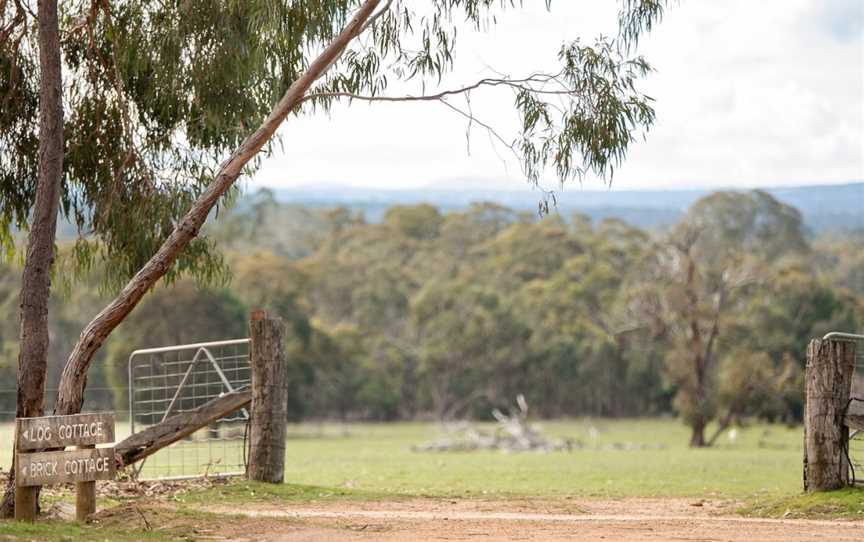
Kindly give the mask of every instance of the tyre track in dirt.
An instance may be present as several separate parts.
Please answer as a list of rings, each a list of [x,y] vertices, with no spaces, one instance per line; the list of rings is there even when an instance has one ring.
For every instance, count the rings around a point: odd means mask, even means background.
[[[650,541],[675,540],[724,542],[763,541],[769,542],[858,541],[864,539],[864,522],[797,519],[765,519],[716,514],[729,513],[729,505],[696,504],[670,499],[625,499],[618,501],[581,501],[567,503],[566,511],[556,511],[558,504],[475,501],[413,501],[390,503],[329,503],[324,505],[270,506],[255,508],[207,508],[208,511],[238,515],[247,518],[284,520],[271,525],[269,532],[247,538],[251,540],[279,542],[355,541],[376,540],[395,542],[421,540],[574,540],[587,541],[630,540]],[[549,508],[553,511],[531,512]]]

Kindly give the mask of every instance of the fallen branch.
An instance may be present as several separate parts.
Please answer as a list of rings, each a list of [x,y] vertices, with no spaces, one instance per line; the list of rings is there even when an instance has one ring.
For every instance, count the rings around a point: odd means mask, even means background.
[[[464,423],[452,431],[455,436],[442,439],[427,445],[413,446],[414,451],[427,452],[489,450],[499,450],[511,452],[532,451],[571,451],[575,443],[570,439],[549,440],[541,435],[540,430],[528,422],[528,406],[524,396],[520,394],[517,398],[517,408],[512,414],[506,414],[497,409],[492,410],[492,414],[499,424],[493,432],[486,432]]]

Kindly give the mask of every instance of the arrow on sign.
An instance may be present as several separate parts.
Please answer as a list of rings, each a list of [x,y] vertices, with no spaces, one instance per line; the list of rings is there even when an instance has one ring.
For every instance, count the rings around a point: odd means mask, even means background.
[[[22,464],[21,471],[22,476],[27,476],[27,466]]]
[[[19,434],[26,440],[31,440],[29,434],[29,433],[26,429]]]

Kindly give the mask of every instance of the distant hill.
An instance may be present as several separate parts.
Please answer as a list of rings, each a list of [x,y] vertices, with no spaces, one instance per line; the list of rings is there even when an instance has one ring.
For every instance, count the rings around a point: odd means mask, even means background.
[[[390,206],[425,202],[436,206],[445,212],[462,210],[477,201],[490,201],[518,210],[536,212],[542,193],[533,190],[515,191],[483,190],[383,190],[322,187],[274,189],[277,199],[281,202],[314,207],[344,206],[356,211],[362,211],[368,220],[377,222]],[[694,201],[716,190],[585,190],[571,188],[557,193],[557,211],[565,217],[575,213],[583,213],[595,220],[611,217],[619,218],[639,227],[653,229],[663,228],[677,221]],[[771,188],[765,190],[781,201],[801,210],[807,228],[815,233],[864,230],[864,182],[851,184]]]

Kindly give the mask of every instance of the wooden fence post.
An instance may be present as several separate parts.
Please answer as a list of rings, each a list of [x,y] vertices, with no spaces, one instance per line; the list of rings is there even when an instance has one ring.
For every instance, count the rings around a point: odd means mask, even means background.
[[[260,310],[256,310],[251,313],[250,324],[250,356],[252,392],[250,436],[250,452],[247,473],[248,479],[272,483],[280,483],[284,481],[285,444],[287,417],[287,368],[283,341],[284,325],[281,318],[271,316]]]
[[[850,398],[852,377],[854,369],[856,345],[855,341],[832,339],[825,340],[813,339],[808,346],[805,372],[804,453],[804,491],[828,491],[845,487],[849,482],[849,467],[847,455],[849,432],[843,420]]]

